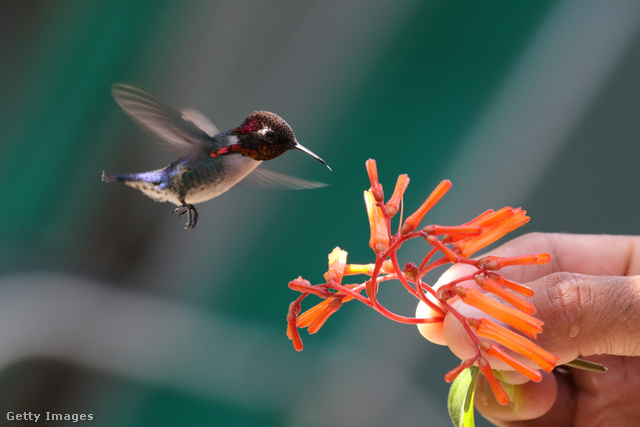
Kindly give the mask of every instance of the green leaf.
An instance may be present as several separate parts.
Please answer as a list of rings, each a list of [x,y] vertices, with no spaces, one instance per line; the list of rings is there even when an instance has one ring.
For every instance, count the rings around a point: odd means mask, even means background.
[[[472,427],[475,425],[474,416],[474,409],[473,402],[476,382],[479,372],[477,367],[473,366],[461,372],[453,382],[450,389],[448,399],[448,408],[451,419],[455,427]]]
[[[607,368],[603,365],[598,363],[585,360],[583,359],[577,358],[572,361],[565,364],[567,366],[573,368],[585,370],[595,372],[599,372],[603,373],[607,371]]]

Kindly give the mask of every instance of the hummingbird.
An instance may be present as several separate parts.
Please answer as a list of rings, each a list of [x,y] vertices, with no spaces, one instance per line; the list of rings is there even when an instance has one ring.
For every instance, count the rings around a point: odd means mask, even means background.
[[[178,206],[173,213],[187,216],[186,229],[194,229],[198,220],[198,212],[194,205],[214,198],[226,192],[241,181],[263,188],[276,187],[299,189],[321,187],[325,184],[300,179],[262,168],[256,169],[263,161],[271,160],[290,150],[298,150],[310,156],[331,169],[323,159],[299,143],[287,122],[273,112],[261,111],[252,112],[238,127],[222,132],[205,116],[197,110],[188,108],[177,111],[159,98],[136,86],[116,82],[112,87],[112,93],[116,101],[124,111],[139,127],[160,138],[179,151],[181,156],[166,167],[152,171],[137,173],[102,173],[102,182],[120,182],[137,189],[156,201],[170,202]]]

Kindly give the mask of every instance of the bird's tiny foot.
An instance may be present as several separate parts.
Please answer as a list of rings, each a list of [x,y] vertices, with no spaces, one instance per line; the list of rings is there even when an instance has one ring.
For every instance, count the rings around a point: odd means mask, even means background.
[[[198,218],[198,214],[197,210],[194,205],[183,202],[183,206],[177,207],[179,208],[174,209],[173,214],[179,213],[178,214],[180,218],[183,214],[187,214],[187,221],[184,229],[193,229],[197,224]]]
[[[179,216],[180,217],[186,213],[188,212],[188,208],[184,206],[180,206],[182,207],[175,208],[172,214],[178,214]]]

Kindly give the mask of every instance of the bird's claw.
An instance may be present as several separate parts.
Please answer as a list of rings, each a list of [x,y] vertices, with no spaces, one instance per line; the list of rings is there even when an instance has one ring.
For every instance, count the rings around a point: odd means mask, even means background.
[[[173,214],[178,213],[179,217],[184,216],[182,215],[187,214],[187,221],[184,229],[193,229],[197,224],[198,218],[198,214],[197,210],[194,205],[183,202],[183,206],[177,207],[179,208],[174,209]]]

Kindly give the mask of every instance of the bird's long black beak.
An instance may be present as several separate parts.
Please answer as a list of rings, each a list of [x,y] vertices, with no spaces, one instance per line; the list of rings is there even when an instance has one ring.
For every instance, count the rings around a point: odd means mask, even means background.
[[[310,150],[300,144],[296,141],[294,147],[293,145],[293,149],[300,151],[312,157],[323,164],[330,170],[332,170],[328,164],[320,157],[314,153]]]

